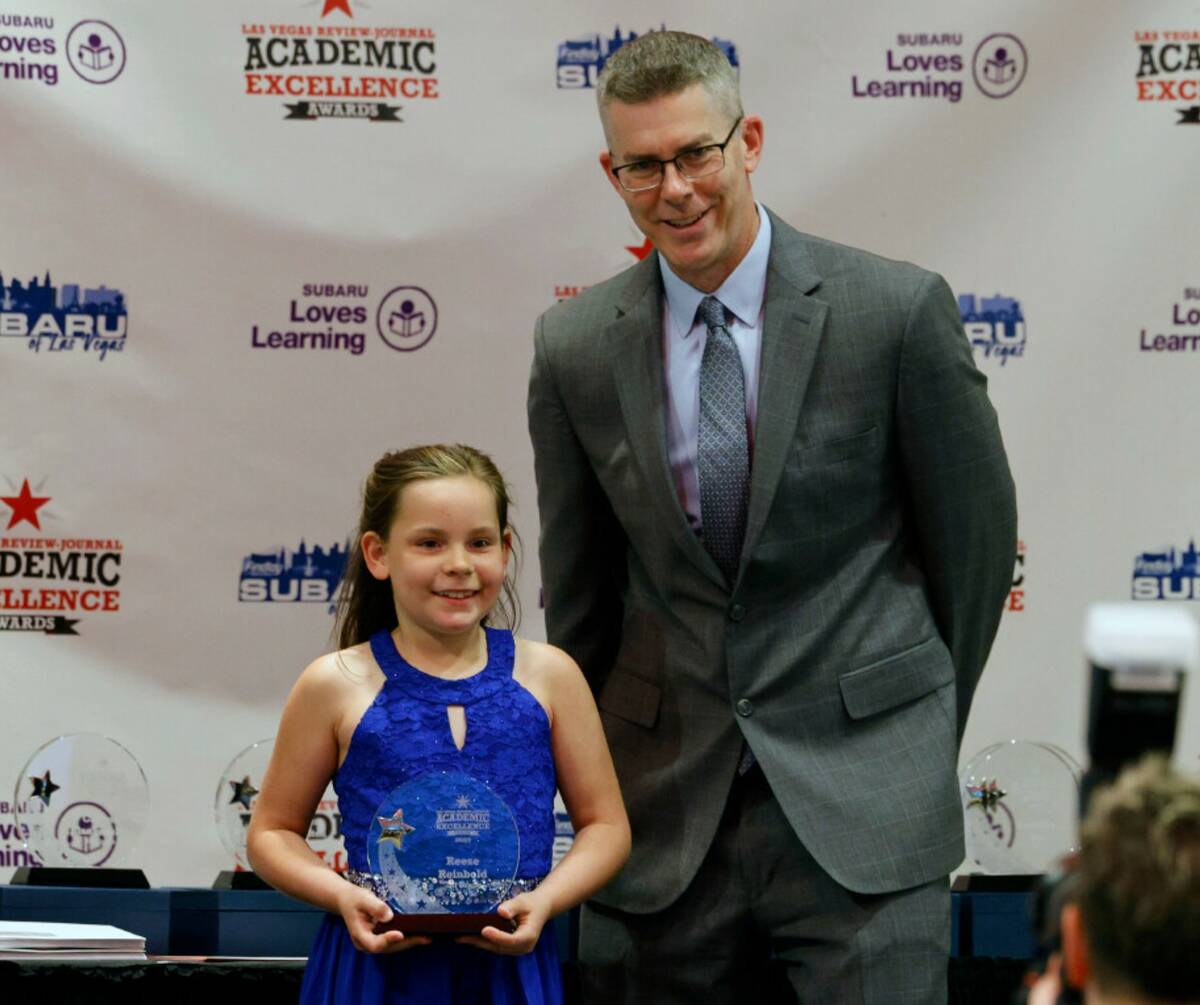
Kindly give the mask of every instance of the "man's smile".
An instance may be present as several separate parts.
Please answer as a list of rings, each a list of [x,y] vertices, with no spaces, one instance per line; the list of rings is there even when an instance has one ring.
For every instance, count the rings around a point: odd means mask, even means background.
[[[660,221],[675,229],[682,230],[693,225],[705,216],[713,207],[709,207],[701,212],[692,216],[673,220],[665,219]]]

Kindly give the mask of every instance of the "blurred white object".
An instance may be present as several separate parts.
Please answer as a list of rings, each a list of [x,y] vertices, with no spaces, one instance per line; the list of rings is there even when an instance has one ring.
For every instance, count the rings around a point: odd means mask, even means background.
[[[1190,612],[1179,607],[1151,605],[1145,602],[1097,603],[1089,606],[1085,622],[1084,651],[1090,664],[1114,670],[1150,671],[1156,669],[1193,672],[1200,668],[1200,627]]]

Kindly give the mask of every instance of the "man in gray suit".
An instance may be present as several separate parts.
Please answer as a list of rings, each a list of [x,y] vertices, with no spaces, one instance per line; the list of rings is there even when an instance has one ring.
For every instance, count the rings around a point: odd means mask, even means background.
[[[736,75],[718,48],[693,35],[656,31],[616,51],[598,83],[606,176],[657,253],[539,318],[528,402],[542,524],[540,550],[549,638],[577,658],[595,691],[634,829],[628,867],[583,912],[580,953],[591,1001],[733,1003],[773,978],[781,1000],[830,1003],[944,1002],[949,931],[948,873],[963,857],[962,817],[955,773],[958,743],[1011,580],[1017,532],[1013,488],[995,416],[945,281],[931,273],[799,233],[754,201],[749,180],[763,153],[763,122],[742,111]]]

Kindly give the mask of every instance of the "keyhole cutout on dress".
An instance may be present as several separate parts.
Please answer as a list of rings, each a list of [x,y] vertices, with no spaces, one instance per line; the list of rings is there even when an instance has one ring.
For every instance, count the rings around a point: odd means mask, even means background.
[[[465,707],[461,705],[448,705],[446,709],[451,736],[456,747],[460,752],[465,745],[467,725],[465,711]]]

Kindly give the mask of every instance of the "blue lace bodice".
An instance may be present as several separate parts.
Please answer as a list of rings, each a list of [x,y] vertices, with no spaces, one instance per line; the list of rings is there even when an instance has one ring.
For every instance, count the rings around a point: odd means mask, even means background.
[[[507,804],[517,821],[520,838],[519,877],[541,877],[550,871],[554,833],[554,799],[556,784],[547,714],[534,696],[512,678],[515,648],[511,632],[485,627],[488,657],[485,669],[466,679],[444,680],[422,672],[402,658],[387,630],[376,633],[370,640],[371,652],[387,679],[355,729],[347,755],[334,777],[349,865],[352,870],[367,872],[367,834],[376,808],[394,787],[428,771],[459,771],[483,781]],[[452,739],[446,708],[450,705],[465,706],[466,738],[461,752]]]

